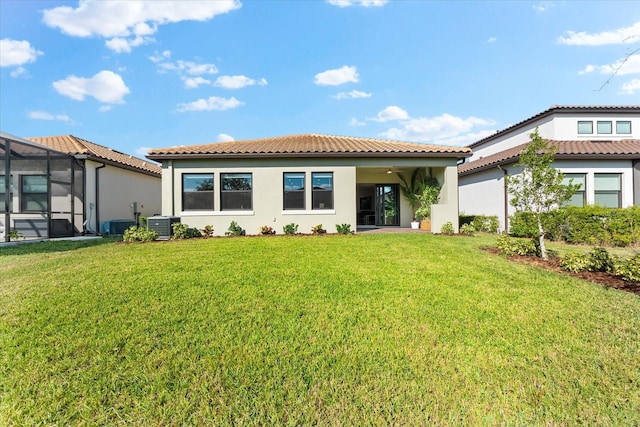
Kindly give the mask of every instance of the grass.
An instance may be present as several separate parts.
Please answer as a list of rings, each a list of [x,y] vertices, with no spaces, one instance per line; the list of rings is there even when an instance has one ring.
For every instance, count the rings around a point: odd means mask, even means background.
[[[633,425],[640,424],[640,297],[508,261],[478,249],[494,237],[465,238],[416,234],[384,235],[230,238],[168,242],[139,245],[81,243],[38,244],[0,248],[0,425],[266,425],[449,425],[453,424],[562,425],[572,424]]]

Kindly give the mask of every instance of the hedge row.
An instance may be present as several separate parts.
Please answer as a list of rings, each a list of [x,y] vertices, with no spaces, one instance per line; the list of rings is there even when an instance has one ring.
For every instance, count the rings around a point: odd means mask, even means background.
[[[621,209],[607,208],[596,206],[581,207],[568,207],[556,210],[543,216],[543,222],[549,239],[575,244],[581,244],[615,246],[640,245],[640,207],[635,206]],[[517,237],[535,237],[537,233],[537,227],[531,215],[522,213],[517,213],[510,218],[510,234]]]

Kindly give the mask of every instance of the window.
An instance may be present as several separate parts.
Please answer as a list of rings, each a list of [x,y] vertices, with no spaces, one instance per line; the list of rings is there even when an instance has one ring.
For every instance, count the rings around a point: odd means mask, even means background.
[[[592,134],[593,132],[593,122],[591,121],[578,121],[578,134]]]
[[[312,209],[333,209],[333,173],[312,173]]]
[[[182,174],[182,183],[183,187],[182,208],[183,211],[192,210],[214,210],[214,187],[213,174],[200,173],[202,174]]]
[[[616,133],[619,134],[631,134],[631,121],[617,121],[616,124]]]
[[[600,134],[612,134],[612,122],[610,121],[598,121],[597,124],[597,133]]]
[[[0,175],[0,212],[5,212],[5,200],[6,190],[5,181],[5,177],[4,175]],[[9,206],[9,210],[11,210],[10,208]]]
[[[562,184],[565,185],[571,184],[575,185],[580,184],[580,188],[578,189],[567,203],[567,206],[573,206],[584,207],[586,203],[586,174],[574,173],[568,173],[564,174],[564,178]]]
[[[594,176],[594,184],[595,196],[594,200],[595,204],[600,206],[617,208],[621,207],[621,174],[600,174],[596,173]]]
[[[301,209],[305,209],[305,175],[304,171],[299,173],[284,173],[283,194],[283,206],[284,210]]]
[[[21,212],[46,212],[48,209],[48,184],[46,175],[23,175],[20,177],[21,181]]]
[[[252,173],[227,173],[225,174],[221,174],[221,210],[252,210]]]

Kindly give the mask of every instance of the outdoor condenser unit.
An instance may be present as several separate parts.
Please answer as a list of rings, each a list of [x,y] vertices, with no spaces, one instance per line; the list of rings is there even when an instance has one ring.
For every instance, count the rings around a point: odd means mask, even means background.
[[[172,224],[180,222],[180,218],[173,216],[155,216],[147,218],[147,229],[157,232],[160,238],[170,238],[173,234]]]

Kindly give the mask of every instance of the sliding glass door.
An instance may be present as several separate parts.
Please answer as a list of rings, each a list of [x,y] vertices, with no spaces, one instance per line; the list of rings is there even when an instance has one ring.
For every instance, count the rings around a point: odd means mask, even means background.
[[[399,208],[399,188],[397,184],[377,184],[376,187],[375,212],[375,226],[398,226],[400,223]]]

